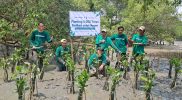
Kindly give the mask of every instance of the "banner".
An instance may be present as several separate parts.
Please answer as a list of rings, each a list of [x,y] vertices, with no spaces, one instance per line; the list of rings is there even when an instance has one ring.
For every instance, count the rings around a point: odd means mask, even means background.
[[[75,11],[71,11],[69,12],[70,22],[70,35],[73,36],[94,36],[100,33],[100,12],[89,12]]]

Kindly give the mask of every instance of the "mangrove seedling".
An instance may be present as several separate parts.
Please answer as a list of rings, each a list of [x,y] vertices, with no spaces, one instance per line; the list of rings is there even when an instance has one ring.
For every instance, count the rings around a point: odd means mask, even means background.
[[[169,69],[168,78],[172,78],[172,68],[174,65],[174,59],[170,58],[172,59],[169,59]]]
[[[138,89],[138,79],[140,71],[144,70],[144,64],[141,63],[143,58],[141,57],[143,56],[139,56],[137,57],[136,58],[136,59],[134,63],[134,71],[135,83],[135,87],[134,85],[135,89]]]
[[[96,68],[96,73],[95,73],[97,80],[99,77],[99,67],[101,64],[102,63],[101,60],[97,59],[93,59],[93,65],[92,66]]]
[[[111,53],[112,51],[111,55],[111,59],[113,62],[114,52],[115,50],[112,48],[111,49]]]
[[[25,91],[28,90],[27,83],[27,81],[28,69],[24,67],[26,66],[16,66],[15,69],[15,74],[14,72],[13,77],[16,83],[17,90],[18,96],[18,100],[25,100]]]
[[[36,87],[37,79],[38,68],[37,67],[34,63],[33,65],[30,65],[30,70],[29,68],[30,74],[30,80],[29,84],[30,88],[29,99],[32,100],[33,95],[34,93],[35,87],[37,88],[35,89],[39,89]],[[37,90],[37,94],[38,94],[38,90]]]
[[[144,72],[147,78],[148,73],[147,73],[150,65],[149,64],[149,60],[145,59],[142,61],[142,63],[144,66]]]
[[[43,79],[44,75],[45,68],[49,65],[49,62],[53,55],[51,52],[47,52],[49,53],[43,55],[44,57],[43,65],[42,70],[38,70],[41,72],[39,72],[39,76],[41,80]]]
[[[68,69],[68,78],[69,80],[67,81],[71,81],[71,85],[70,92],[74,94],[75,92],[74,85],[75,77],[74,73],[75,75],[75,65],[73,60],[72,59],[70,54],[67,54],[66,61],[66,65]]]
[[[106,79],[104,85],[103,90],[109,91],[109,79],[111,75],[110,68],[110,66],[107,66],[106,69]]]
[[[122,64],[124,68],[124,72],[123,77],[125,79],[127,79],[127,74],[129,66],[129,64],[127,60],[126,59],[122,61]]]
[[[86,70],[83,70],[80,75],[77,76],[76,80],[77,86],[78,84],[79,91],[78,100],[83,100],[83,93],[85,92],[86,82],[88,81],[89,77],[89,75]],[[85,100],[86,98],[86,92],[85,94]]]
[[[145,74],[141,76],[140,80],[141,79],[144,83],[144,86],[143,87],[145,92],[146,98],[146,100],[151,100],[151,90],[154,85],[153,82],[155,78],[155,72],[151,69],[150,69],[145,73],[147,73],[147,77]]]
[[[86,68],[88,73],[89,72],[88,59],[89,56],[87,51],[89,50],[87,49],[85,44],[84,46],[83,44],[82,49],[84,53],[85,63],[85,70]]]
[[[110,51],[113,49],[110,47],[106,50],[107,52],[108,58],[110,55]]]
[[[37,59],[36,63],[37,67],[37,71],[36,74],[37,74],[39,79],[42,80],[43,79],[44,71],[44,63],[43,59],[45,58],[46,54],[38,53],[37,54]]]
[[[180,73],[182,69],[181,70],[181,66],[182,62],[181,59],[177,58],[173,58],[173,62],[175,70],[175,75],[172,83],[171,84],[170,88],[174,88],[175,87],[178,75],[178,73]]]
[[[96,52],[95,48],[91,48],[87,49],[89,50],[89,55],[90,55]]]
[[[12,61],[13,65],[11,68],[11,72],[14,73],[15,68],[22,59],[23,59],[21,53],[20,55],[21,50],[17,49],[15,51],[11,56],[10,60]]]
[[[108,67],[108,70],[107,70],[110,75],[111,79],[111,86],[110,95],[110,99],[108,100],[115,100],[114,97],[115,99],[116,91],[116,87],[119,83],[121,79],[122,72],[121,71],[114,68]]]
[[[8,82],[8,68],[10,63],[9,62],[9,58],[0,58],[0,67],[2,67],[4,72],[4,74],[3,78],[4,82]]]

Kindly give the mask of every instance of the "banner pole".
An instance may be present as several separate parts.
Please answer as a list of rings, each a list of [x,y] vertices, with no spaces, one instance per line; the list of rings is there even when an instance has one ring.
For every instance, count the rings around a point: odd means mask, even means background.
[[[71,49],[71,54],[73,62],[74,60],[73,49],[73,41],[71,35],[70,37]],[[75,63],[76,62],[74,62],[74,63]]]

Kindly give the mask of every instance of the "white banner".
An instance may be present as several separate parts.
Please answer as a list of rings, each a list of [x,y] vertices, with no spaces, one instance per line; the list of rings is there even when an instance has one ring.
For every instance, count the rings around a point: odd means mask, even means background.
[[[94,36],[100,33],[100,12],[89,12],[75,11],[71,11],[69,12],[70,20],[70,35],[73,36]]]

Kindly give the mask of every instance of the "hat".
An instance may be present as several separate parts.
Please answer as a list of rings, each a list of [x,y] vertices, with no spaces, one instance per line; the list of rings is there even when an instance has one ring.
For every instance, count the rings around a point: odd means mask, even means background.
[[[140,26],[139,29],[140,30],[144,31],[145,29],[145,27],[144,26]]]
[[[61,43],[62,42],[66,41],[66,39],[61,39]]]
[[[107,32],[107,30],[106,29],[102,29],[102,32]]]

